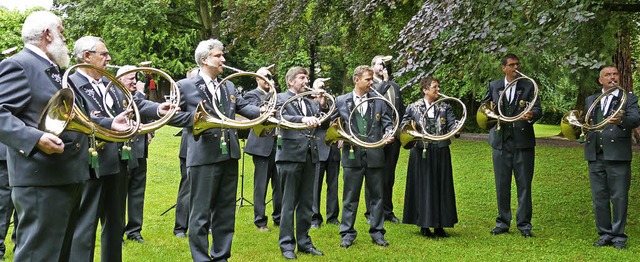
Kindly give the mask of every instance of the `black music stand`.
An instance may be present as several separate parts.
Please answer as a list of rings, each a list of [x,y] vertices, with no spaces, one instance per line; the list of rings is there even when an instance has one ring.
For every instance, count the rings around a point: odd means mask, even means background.
[[[246,206],[253,206],[254,204],[244,197],[244,182],[245,164],[246,152],[245,154],[244,149],[243,147],[242,158],[242,167],[240,176],[241,180],[241,193],[240,197],[236,200],[236,202],[238,206],[238,211],[241,207]],[[241,139],[243,144],[245,144],[245,139]],[[247,205],[242,204],[245,202],[249,204]]]

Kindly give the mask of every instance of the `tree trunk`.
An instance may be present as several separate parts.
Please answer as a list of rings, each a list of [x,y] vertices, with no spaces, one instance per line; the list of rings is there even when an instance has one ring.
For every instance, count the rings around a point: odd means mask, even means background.
[[[309,45],[309,55],[310,59],[309,72],[309,81],[311,81],[308,87],[312,87],[313,81],[315,81],[316,76],[315,75],[315,65],[317,61],[317,54],[316,41],[311,41]]]
[[[620,86],[628,92],[633,92],[633,71],[631,57],[630,31],[629,24],[627,19],[622,19],[623,23],[622,24],[621,29],[617,34],[619,41],[615,58],[614,56],[614,61],[619,71],[620,75]],[[640,140],[640,128],[635,128],[632,134],[632,139],[633,143],[637,144]]]
[[[218,39],[220,36],[219,24],[221,19],[223,5],[221,0],[196,0],[196,5],[198,18],[202,25],[200,32],[201,39],[207,39],[211,38]]]

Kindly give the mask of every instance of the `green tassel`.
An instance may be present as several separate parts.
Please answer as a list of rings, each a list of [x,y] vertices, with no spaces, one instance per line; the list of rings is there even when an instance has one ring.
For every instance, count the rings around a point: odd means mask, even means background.
[[[352,160],[355,159],[355,156],[353,148],[350,148],[349,153],[349,154],[348,158]]]
[[[121,160],[129,160],[131,155],[131,148],[126,145],[123,145],[121,149]]]
[[[99,166],[98,155],[94,148],[89,148],[89,157],[88,162],[90,165],[90,167],[96,170],[97,170]]]
[[[422,153],[422,158],[425,159],[426,157],[426,150],[427,149],[423,148]]]
[[[584,134],[581,134],[578,139],[579,144],[580,143],[584,143]]]
[[[220,141],[221,141],[220,144],[221,154],[224,155],[228,154],[228,149],[225,137],[225,130],[221,130],[222,133]]]
[[[229,153],[228,152],[227,143],[223,141],[220,145],[221,150],[221,154],[225,155]]]
[[[277,140],[277,147],[280,148],[282,147],[282,136],[280,135],[278,135]]]

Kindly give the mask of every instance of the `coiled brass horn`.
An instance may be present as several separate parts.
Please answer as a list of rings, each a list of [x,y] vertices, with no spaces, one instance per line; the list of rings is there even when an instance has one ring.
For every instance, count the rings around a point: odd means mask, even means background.
[[[170,92],[167,102],[170,102],[172,106],[164,116],[157,120],[147,124],[141,123],[137,134],[146,134],[156,130],[168,123],[178,110],[180,101],[181,99],[179,90],[176,82],[168,74],[161,70],[148,67],[139,67],[123,72],[115,77],[118,79],[125,75],[133,73],[147,73],[149,72],[157,74],[170,82]],[[107,109],[107,96],[103,96],[103,107]],[[136,106],[132,99],[126,108],[129,108]],[[131,98],[132,96],[131,92],[127,89],[121,92],[126,92]],[[113,80],[106,88],[108,89],[114,85]],[[114,117],[108,110],[107,113],[110,117]]]
[[[300,130],[309,129],[310,127],[303,123],[295,123],[287,120],[282,116],[287,104],[296,101],[300,98],[310,95],[317,95],[318,91],[305,86],[305,88],[307,91],[299,93],[291,97],[282,104],[277,112],[277,116],[280,118],[273,117],[269,117],[263,124],[254,126],[253,129],[254,133],[262,136],[268,132],[266,131],[276,128],[286,129],[293,130]],[[328,100],[327,102],[329,108],[327,112],[320,112],[318,119],[320,123],[324,122],[329,119],[335,110],[336,106],[334,97],[326,92],[321,94]]]
[[[407,121],[402,127],[399,137],[402,147],[413,141],[441,141],[446,140],[459,133],[461,130],[467,118],[467,110],[465,104],[460,100],[454,97],[452,97],[439,93],[440,98],[434,102],[422,113],[418,123],[413,120]],[[428,118],[427,112],[432,108],[439,108],[442,103],[451,101],[460,105],[462,109],[462,114],[459,120],[457,118],[448,132],[442,135],[434,134],[430,134],[426,129]],[[420,124],[422,130],[418,131],[416,124]]]
[[[66,70],[62,78],[62,89],[55,93],[49,101],[40,118],[39,128],[44,131],[51,133],[57,136],[61,134],[64,130],[70,130],[84,133],[104,141],[115,142],[123,142],[128,140],[135,135],[139,127],[140,119],[140,115],[137,107],[133,106],[132,108],[135,119],[131,128],[127,131],[113,131],[100,126],[92,122],[89,117],[82,112],[75,103],[75,96],[72,89],[68,86],[68,77],[71,72],[78,68],[91,68],[101,73],[126,94],[129,92],[126,89],[114,76],[102,69],[89,64],[77,64]],[[133,101],[129,94],[130,101]]]
[[[349,118],[346,122],[348,128],[346,131],[343,124],[341,118],[338,118],[333,121],[326,132],[325,142],[329,143],[329,144],[337,142],[339,140],[347,140],[353,144],[366,149],[378,148],[384,146],[387,140],[395,134],[398,128],[400,116],[398,112],[390,101],[380,94],[375,88],[370,88],[376,95],[376,96],[365,99],[356,104],[349,114]],[[373,142],[366,142],[360,139],[354,132],[350,121],[355,117],[353,115],[360,105],[374,100],[381,100],[386,103],[388,107],[392,108],[395,116],[392,130],[384,134],[380,140]]]
[[[577,139],[586,133],[592,131],[599,132],[607,125],[612,118],[619,116],[624,113],[623,107],[626,103],[627,99],[627,92],[616,83],[614,82],[615,87],[608,89],[597,97],[588,109],[586,114],[582,118],[582,112],[578,110],[571,110],[564,115],[561,121],[561,132],[566,137],[573,140]],[[591,118],[596,108],[601,106],[601,100],[616,91],[614,90],[620,90],[621,96],[619,107],[614,110],[609,116],[601,121],[591,125]]]
[[[500,95],[497,104],[501,105],[504,98],[508,92],[507,91],[512,88],[516,88],[517,81],[524,79],[531,81],[533,85],[533,98],[531,102],[526,102],[526,106],[521,113],[511,117],[507,116],[502,112],[502,107],[497,105],[497,115],[495,112],[495,103],[488,101],[481,105],[478,109],[476,117],[479,126],[483,129],[487,129],[493,126],[495,120],[498,124],[502,121],[507,122],[514,122],[522,120],[525,114],[531,110],[538,98],[538,93],[539,91],[537,83],[531,78],[525,75],[519,71],[515,70],[520,76],[510,82]]]
[[[275,109],[277,98],[274,82],[263,76],[252,72],[245,71],[224,65],[223,67],[237,72],[224,78],[214,87],[213,94],[215,94],[219,88],[221,88],[224,83],[235,77],[247,76],[260,78],[270,85],[269,94],[268,93],[269,99],[267,103],[267,110],[257,118],[252,120],[237,120],[226,117],[219,109],[217,105],[212,105],[218,117],[214,117],[205,110],[204,105],[205,101],[200,102],[194,114],[193,129],[193,134],[196,136],[206,130],[213,128],[222,128],[247,129],[259,125],[269,118],[271,113]],[[214,98],[214,103],[217,103]]]

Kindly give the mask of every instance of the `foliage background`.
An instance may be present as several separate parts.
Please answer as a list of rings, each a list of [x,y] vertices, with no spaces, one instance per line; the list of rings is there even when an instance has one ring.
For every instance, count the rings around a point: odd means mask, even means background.
[[[54,10],[63,17],[69,46],[78,38],[85,35],[95,35],[105,39],[116,65],[133,64],[149,60],[153,62],[153,66],[168,72],[176,79],[182,79],[187,70],[195,67],[193,53],[198,41],[214,37],[226,44],[228,65],[251,71],[272,64],[282,90],[284,74],[291,66],[300,65],[310,68],[312,81],[318,77],[331,77],[329,83],[332,93],[341,94],[352,89],[351,72],[357,65],[370,64],[371,58],[378,54],[395,56],[390,68],[394,73],[394,80],[404,87],[403,98],[409,103],[421,96],[414,83],[425,75],[434,75],[442,80],[442,93],[463,99],[471,113],[475,111],[486,90],[487,82],[503,76],[499,66],[499,58],[508,52],[519,54],[524,66],[522,71],[536,80],[541,88],[540,96],[544,113],[541,123],[558,123],[563,113],[573,108],[581,108],[584,98],[597,90],[597,68],[605,64],[623,65],[628,70],[623,73],[630,81],[624,86],[631,91],[638,83],[637,58],[639,54],[638,19],[639,3],[633,0],[574,0],[558,1],[512,0],[491,1],[483,0],[313,0],[309,1],[279,0],[54,0]],[[0,49],[23,45],[19,38],[20,26],[26,14],[0,9]],[[236,84],[248,90],[255,85],[253,79],[236,79]]]

